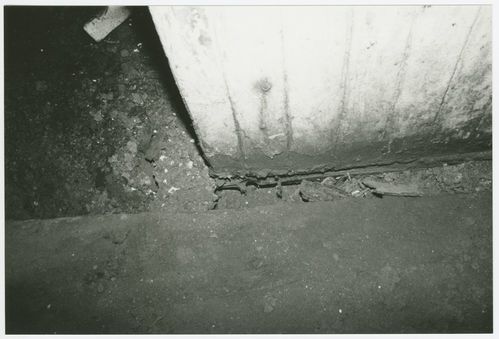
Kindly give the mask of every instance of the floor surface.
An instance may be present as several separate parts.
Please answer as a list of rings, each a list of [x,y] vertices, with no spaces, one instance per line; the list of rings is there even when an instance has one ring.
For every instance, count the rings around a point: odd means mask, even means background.
[[[277,204],[265,207],[197,213],[119,215],[6,222],[6,309],[8,333],[403,333],[426,332],[492,332],[492,197],[490,191],[476,194],[455,194],[416,198],[347,199],[338,201],[301,204]]]

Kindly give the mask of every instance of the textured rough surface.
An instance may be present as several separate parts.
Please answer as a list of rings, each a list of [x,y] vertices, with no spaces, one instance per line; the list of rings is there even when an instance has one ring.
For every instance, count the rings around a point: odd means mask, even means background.
[[[327,172],[322,174],[295,176],[278,180],[271,178],[259,181],[255,184],[238,185],[225,182],[224,186],[229,189],[218,191],[219,198],[215,204],[215,209],[228,209],[266,206],[280,202],[303,203],[310,201],[325,201],[349,198],[354,199],[376,198],[373,194],[373,190],[363,184],[363,180],[371,180],[390,185],[401,193],[400,189],[409,186],[417,189],[417,191],[425,196],[431,196],[443,193],[471,193],[487,191],[492,191],[492,161],[472,161],[458,164],[444,164],[436,167],[403,169],[399,167],[385,168],[364,168],[364,172],[344,171],[333,173]]]
[[[213,201],[214,181],[210,178],[208,169],[198,150],[188,116],[169,69],[147,8],[133,8],[131,17],[99,43],[95,43],[82,29],[82,25],[100,9],[93,7],[36,7],[10,6],[5,9],[5,147],[6,215],[10,219],[50,218],[88,214],[123,213],[135,213],[147,210],[200,211],[209,209]]]
[[[280,174],[289,170],[338,169],[344,167],[364,166],[418,158],[488,150],[491,146],[491,6],[331,6],[322,7],[150,7],[151,13],[177,83],[193,120],[205,154],[218,175],[254,175],[258,170],[268,169],[270,174]]]
[[[492,332],[492,197],[490,191],[473,194],[457,194],[415,198],[386,197],[381,199],[345,200],[298,205],[282,204],[235,211],[215,211],[191,214],[140,214],[6,222],[6,324],[8,333],[330,333]]]

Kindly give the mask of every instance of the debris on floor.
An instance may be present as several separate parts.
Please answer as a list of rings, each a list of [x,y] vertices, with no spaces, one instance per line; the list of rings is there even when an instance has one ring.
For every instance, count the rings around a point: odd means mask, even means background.
[[[276,306],[277,302],[277,298],[270,294],[268,294],[264,296],[264,313],[269,313],[273,311]]]
[[[385,195],[402,196],[417,197],[422,195],[418,188],[415,184],[397,184],[382,182],[372,178],[368,177],[363,179],[362,183],[373,190],[372,192],[378,195],[384,196]]]
[[[288,201],[297,203],[319,201],[328,201],[351,198],[369,198],[386,195],[399,196],[410,196],[433,195],[443,193],[471,193],[492,190],[492,161],[471,161],[462,164],[450,165],[444,164],[437,167],[428,168],[410,169],[403,171],[364,175],[351,175],[329,176],[319,181],[303,180],[299,185],[276,185],[276,187],[258,188],[250,185],[243,195],[237,190],[222,190],[217,193],[219,197],[217,209],[261,206],[282,201]]]
[[[325,185],[322,183],[315,182],[304,180],[299,186],[299,188],[297,189],[302,200],[306,202],[321,201],[330,201],[344,198],[348,196],[346,192],[338,188],[333,185]]]

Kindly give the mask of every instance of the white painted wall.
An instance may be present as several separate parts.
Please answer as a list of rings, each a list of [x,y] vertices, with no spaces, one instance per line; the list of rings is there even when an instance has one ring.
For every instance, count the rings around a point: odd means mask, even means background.
[[[239,160],[243,168],[251,157],[271,159],[282,154],[320,155],[342,153],[357,145],[378,143],[384,154],[392,152],[392,141],[419,135],[433,137],[437,143],[455,136],[472,139],[490,137],[490,125],[478,122],[491,116],[491,6],[357,6],[301,7],[214,6],[210,7],[150,7],[153,19],[179,88],[188,108],[207,156],[227,155]],[[319,160],[311,165],[324,164],[324,156]]]

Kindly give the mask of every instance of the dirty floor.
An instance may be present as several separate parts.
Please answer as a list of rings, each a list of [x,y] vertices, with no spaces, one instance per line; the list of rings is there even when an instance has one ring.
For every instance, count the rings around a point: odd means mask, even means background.
[[[150,16],[146,7],[133,7],[132,16],[101,42],[95,43],[83,30],[84,23],[92,18],[102,8],[92,7],[40,7],[6,6],[5,11],[5,146],[6,216],[10,219],[49,218],[87,214],[132,213],[150,210],[197,211],[209,209],[214,199],[214,181],[208,176],[208,169],[197,147],[189,116],[179,94]]]
[[[394,197],[360,200],[356,199],[302,204],[276,204],[264,207],[197,213],[119,215],[8,222],[6,228],[6,307],[7,333],[389,333],[492,332],[492,199],[490,191],[471,194],[443,194],[418,198]]]
[[[492,170],[491,161],[473,161],[395,172],[353,176],[348,173],[289,185],[262,186],[214,180],[198,146],[189,116],[180,96],[146,8],[134,7],[132,16],[100,43],[93,42],[81,28],[100,9],[95,7],[6,7],[5,12],[5,97],[6,325],[8,333],[365,333],[492,332]],[[414,187],[423,197],[378,197],[362,183],[375,180],[396,187]]]

